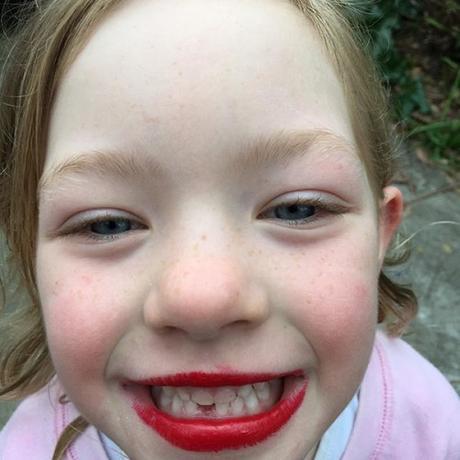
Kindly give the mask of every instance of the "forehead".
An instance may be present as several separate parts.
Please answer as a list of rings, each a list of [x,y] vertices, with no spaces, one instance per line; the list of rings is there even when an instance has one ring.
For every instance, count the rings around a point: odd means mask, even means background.
[[[52,113],[46,165],[63,161],[80,150],[108,149],[121,151],[134,148],[143,150],[146,145],[155,145],[155,150],[175,154],[174,161],[186,162],[199,158],[199,151],[239,151],[239,145],[261,135],[287,129],[320,129],[333,132],[354,145],[352,132],[342,89],[322,44],[307,20],[290,2],[281,0],[137,0],[126,2],[100,25],[61,82]]]

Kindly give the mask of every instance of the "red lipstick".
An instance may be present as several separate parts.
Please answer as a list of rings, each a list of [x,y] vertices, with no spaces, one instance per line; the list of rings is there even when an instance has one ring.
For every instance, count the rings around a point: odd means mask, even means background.
[[[307,387],[307,379],[297,377],[303,377],[302,371],[295,371],[288,374],[281,375],[265,374],[212,374],[196,372],[185,374],[179,374],[151,379],[135,383],[146,386],[191,386],[198,387],[237,386],[251,384],[281,378],[290,382],[282,397],[269,411],[258,414],[232,418],[179,418],[160,411],[153,401],[147,403],[139,400],[134,401],[133,408],[144,423],[155,431],[164,439],[173,445],[184,450],[198,452],[217,452],[227,449],[239,449],[256,445],[279,431],[290,419],[301,405],[305,396]]]

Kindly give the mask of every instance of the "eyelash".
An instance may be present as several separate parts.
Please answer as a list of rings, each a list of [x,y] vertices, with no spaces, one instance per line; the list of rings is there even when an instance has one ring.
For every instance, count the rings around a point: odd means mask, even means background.
[[[84,220],[61,231],[59,236],[65,237],[80,236],[92,241],[108,241],[108,242],[120,239],[125,234],[132,231],[147,229],[147,226],[142,224],[136,220],[128,217],[116,216],[107,214],[105,215],[85,220]],[[121,232],[107,235],[95,233],[91,229],[92,225],[104,223],[112,223],[114,222],[118,223],[123,222],[129,222],[130,226],[135,228],[130,228],[125,232]]]
[[[61,231],[58,235],[63,237],[80,236],[92,241],[114,241],[120,239],[127,233],[133,231],[146,229],[147,227],[136,220],[128,217],[116,216],[108,214],[86,220],[84,220]],[[340,215],[346,212],[346,207],[333,203],[326,203],[320,198],[304,198],[298,197],[296,201],[286,200],[275,205],[262,212],[259,217],[266,218],[268,213],[282,207],[292,208],[298,206],[305,206],[313,208],[315,212],[312,216],[300,219],[284,219],[268,217],[269,219],[280,220],[290,227],[298,227],[310,224],[322,218],[324,213],[328,215]],[[96,224],[109,223],[113,223],[128,222],[131,227],[127,230],[112,234],[99,234],[92,231],[91,227]]]
[[[295,227],[310,224],[322,218],[323,213],[336,216],[344,214],[347,209],[346,207],[335,203],[327,203],[322,199],[318,197],[312,198],[304,198],[298,197],[296,201],[287,200],[276,204],[260,214],[263,218],[268,212],[284,206],[286,207],[305,206],[315,208],[315,212],[313,216],[301,219],[288,219],[282,221],[291,227]],[[320,214],[318,216],[318,210]]]

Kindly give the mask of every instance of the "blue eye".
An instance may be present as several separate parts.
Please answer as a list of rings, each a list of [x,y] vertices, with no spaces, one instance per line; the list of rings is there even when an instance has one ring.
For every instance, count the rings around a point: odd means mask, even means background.
[[[115,235],[126,232],[132,230],[133,226],[131,221],[127,219],[114,218],[112,219],[107,219],[94,222],[89,225],[89,229],[92,233],[100,235]]]
[[[134,218],[117,215],[104,214],[92,217],[90,214],[87,218],[84,214],[79,218],[75,219],[76,223],[71,221],[58,233],[64,237],[82,237],[86,239],[104,242],[119,239],[129,235],[134,231],[145,230],[149,228]]]
[[[296,200],[282,202],[269,208],[262,213],[259,218],[267,219],[280,222],[281,224],[294,227],[299,226],[304,226],[308,229],[308,224],[312,224],[317,221],[333,217],[335,215],[339,215],[346,212],[347,208],[340,204],[332,202],[323,202],[322,198],[318,197],[306,198],[300,197]]]
[[[285,220],[296,221],[300,220],[301,221],[312,217],[316,214],[317,210],[315,206],[311,205],[295,204],[289,205],[281,205],[274,208],[274,214],[276,218]]]

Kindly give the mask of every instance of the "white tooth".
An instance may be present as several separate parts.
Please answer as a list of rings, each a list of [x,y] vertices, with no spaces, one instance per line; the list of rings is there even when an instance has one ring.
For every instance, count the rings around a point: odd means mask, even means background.
[[[163,391],[166,395],[171,397],[171,398],[176,394],[176,390],[172,387],[165,386],[164,388],[163,386]]]
[[[260,401],[267,401],[270,397],[270,389],[269,384],[264,382],[265,383],[259,383],[254,385],[256,391],[256,395]]]
[[[243,398],[249,395],[252,389],[251,385],[246,385],[239,388],[238,387],[238,392],[239,396],[243,397]]]
[[[219,416],[224,416],[228,414],[230,407],[228,403],[216,403],[215,408],[216,406],[216,414]]]
[[[178,395],[175,395],[172,401],[172,405],[171,410],[174,415],[182,415],[183,406],[183,402]]]
[[[254,388],[258,391],[261,391],[268,387],[268,383],[266,382],[259,382],[254,384]]]
[[[222,387],[224,388],[219,388],[216,392],[213,399],[214,399],[215,403],[223,404],[227,404],[230,403],[236,399],[237,395],[236,395],[234,390],[228,387]]]
[[[259,402],[254,391],[253,391],[246,397],[245,401],[247,410],[248,410],[249,414],[254,414],[259,411]]]
[[[192,389],[191,395],[191,399],[198,404],[203,405],[211,405],[214,403],[214,399],[210,393],[206,390],[200,389]]]
[[[177,389],[177,392],[180,397],[183,401],[189,401],[190,399],[190,392],[185,388],[181,387]]]
[[[193,416],[197,414],[199,412],[197,404],[190,400],[186,402],[185,402],[184,406],[186,414],[189,416]]]
[[[172,398],[165,393],[163,392],[162,391],[159,400],[159,402],[160,408],[164,409],[170,406],[171,402],[172,402]]]
[[[234,401],[232,402],[231,407],[231,415],[235,416],[239,416],[243,414],[244,406],[244,400],[239,397]]]

